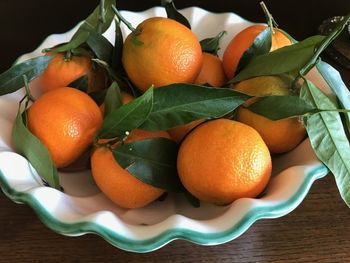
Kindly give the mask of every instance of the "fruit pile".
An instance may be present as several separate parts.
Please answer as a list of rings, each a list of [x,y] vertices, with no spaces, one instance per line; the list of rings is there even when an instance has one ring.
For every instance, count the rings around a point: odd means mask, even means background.
[[[173,1],[162,1],[169,17],[150,17],[134,28],[116,9],[114,0],[107,0],[102,2],[79,28],[70,41],[44,50],[44,55],[15,65],[0,76],[0,95],[8,94],[24,87],[26,94],[21,101],[12,134],[13,144],[17,152],[25,156],[49,186],[60,189],[58,170],[73,167],[81,156],[87,156],[93,178],[102,192],[120,207],[139,208],[151,203],[167,192],[183,193],[196,205],[198,200],[219,205],[228,205],[238,198],[259,196],[268,185],[271,174],[273,156],[290,151],[308,136],[317,155],[330,169],[336,177],[341,194],[346,202],[350,203],[346,184],[350,179],[349,155],[350,147],[344,131],[350,126],[343,125],[338,112],[347,112],[339,91],[335,91],[341,104],[337,104],[304,76],[320,62],[319,55],[346,25],[348,17],[328,36],[315,36],[297,43],[286,33],[278,28],[264,4],[262,6],[268,21],[267,25],[253,25],[230,37],[224,32],[214,32],[213,37],[199,40],[186,19],[175,7]],[[116,27],[114,46],[103,35],[113,22]],[[217,55],[223,36],[232,39],[224,51],[222,59]],[[132,32],[126,37],[122,35],[121,24],[125,24]]]

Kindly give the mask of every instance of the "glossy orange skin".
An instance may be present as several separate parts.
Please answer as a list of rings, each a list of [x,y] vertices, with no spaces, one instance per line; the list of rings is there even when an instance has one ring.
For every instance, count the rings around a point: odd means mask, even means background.
[[[288,152],[297,146],[307,135],[305,127],[298,118],[290,118],[274,121],[255,113],[244,107],[240,107],[237,112],[237,120],[250,126],[257,130],[264,140],[272,154]],[[281,96],[290,95],[288,88],[290,83],[287,82],[280,78],[272,76],[263,76],[261,77],[252,78],[238,83],[234,86],[234,89],[252,96],[257,96],[276,95]],[[248,106],[254,99],[250,99],[245,105]]]
[[[76,89],[67,87],[61,87],[53,90],[44,94],[32,104],[28,110],[28,128],[48,149],[55,165],[58,167],[64,167],[75,161],[89,146],[92,142],[95,134],[102,124],[102,114],[97,104],[85,93]]]
[[[232,79],[235,73],[240,59],[245,51],[251,46],[258,34],[260,34],[267,27],[264,25],[253,25],[246,28],[240,32],[235,36],[233,38],[228,45],[223,55],[223,65],[226,76],[228,79]],[[270,51],[273,51],[279,48],[292,44],[291,40],[283,33],[279,30],[275,28],[274,33],[272,37],[272,42]]]
[[[48,66],[45,70],[38,78],[34,80],[35,86],[37,86],[42,93],[50,91],[54,89],[67,86],[71,83],[83,76],[86,75],[88,76],[88,92],[90,92],[102,89],[106,87],[106,78],[104,70],[100,68],[93,68],[92,65],[91,58],[86,56],[73,56],[72,55],[70,59],[66,59],[64,53],[55,53],[53,57]]]
[[[245,108],[240,108],[237,115],[237,120],[250,126],[256,129],[263,138],[272,154],[283,153],[287,152],[293,149],[307,136],[306,131],[302,123],[296,118],[290,118],[276,121],[272,121]]]
[[[263,191],[267,184],[271,175],[272,165],[270,153],[266,145],[257,131],[247,125],[234,121],[226,119],[219,119],[217,120],[209,121],[197,127],[185,138],[180,147],[177,162],[177,166],[180,179],[187,190],[200,200],[220,205],[227,205],[239,198],[248,197],[255,197]]]
[[[195,79],[200,71],[202,63],[202,51],[198,39],[192,31],[183,25],[174,20],[162,17],[152,17],[142,22],[136,29],[139,32],[136,37],[143,44],[135,44],[135,35],[131,34],[126,38],[123,49],[122,61],[127,74],[134,85],[142,92],[144,92],[153,85],[157,87],[181,82],[192,83]]]
[[[196,84],[202,85],[207,84],[208,84],[214,87],[220,87],[224,85],[227,81],[223,67],[222,62],[219,57],[209,53],[203,52],[203,60],[201,70],[194,82]]]
[[[192,122],[169,129],[168,132],[173,140],[177,143],[180,144],[187,134],[193,129],[205,120],[197,120]]]
[[[203,61],[200,73],[195,80],[194,83],[200,85],[204,85],[208,84],[214,87],[220,87],[224,85],[227,80],[223,68],[221,60],[215,55],[209,53],[203,52]],[[190,123],[178,126],[168,130],[171,137],[179,144],[182,140],[191,130],[204,121],[205,120],[197,120]]]
[[[142,182],[136,178],[118,164],[114,158],[112,153],[108,148],[100,147],[95,150],[91,158],[92,175],[97,185],[104,194],[111,200],[119,206],[128,209],[139,208],[147,205],[155,200],[163,194],[164,190]],[[135,130],[130,135],[126,143],[147,138],[158,137],[162,137],[170,139],[170,137],[165,131],[151,132],[140,130]]]

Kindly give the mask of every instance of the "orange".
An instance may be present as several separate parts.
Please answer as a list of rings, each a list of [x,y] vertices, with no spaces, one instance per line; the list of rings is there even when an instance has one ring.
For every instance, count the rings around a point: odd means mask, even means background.
[[[180,144],[184,137],[193,129],[205,120],[197,120],[186,124],[177,126],[168,130],[168,132],[171,137],[176,143]]]
[[[104,147],[96,149],[92,155],[91,160],[92,175],[97,185],[100,189],[108,198],[121,207],[126,208],[139,208],[145,206],[155,200],[163,194],[164,190],[145,183],[136,178],[118,164],[114,158],[112,152],[108,149]],[[147,138],[158,137],[170,138],[168,134],[165,131],[151,132],[140,130],[134,130],[129,136],[127,143],[130,142]]]
[[[152,85],[156,87],[182,82],[190,83],[194,81],[200,71],[202,63],[202,54],[201,47],[197,38],[192,31],[185,26],[169,18],[157,17],[152,17],[142,22],[137,28],[135,33],[131,33],[126,39],[123,47],[122,62],[129,78],[136,87],[143,93]]]
[[[134,97],[126,92],[122,91],[121,90],[122,99],[122,103],[123,105],[127,104],[133,100],[134,100]]]
[[[83,76],[86,75],[88,76],[88,92],[95,91],[104,88],[106,79],[104,74],[104,70],[98,67],[97,68],[93,67],[90,57],[84,56],[78,56],[72,55],[70,59],[66,59],[64,53],[58,53],[53,55],[53,57],[48,66],[40,76],[34,82],[37,87],[44,93],[54,89],[67,86],[71,83]]]
[[[274,121],[257,114],[243,107],[240,107],[237,113],[237,120],[252,127],[258,131],[267,145],[271,153],[281,153],[289,151],[298,145],[306,136],[306,130],[298,118],[290,118]],[[289,95],[290,80],[287,78],[272,76],[262,76],[249,79],[241,82],[235,85],[235,90],[240,91],[249,95],[254,96],[279,95]],[[247,106],[253,101],[249,101],[245,106]]]
[[[88,147],[92,142],[95,134],[102,124],[102,115],[100,110],[96,103],[85,93],[76,89],[67,87],[61,87],[53,90],[44,94],[31,105],[28,110],[28,128],[48,149],[55,165],[58,167],[64,167],[70,164],[78,158]]]
[[[223,57],[223,65],[226,76],[228,79],[232,79],[235,74],[239,61],[246,50],[251,46],[258,34],[262,32],[267,27],[264,25],[253,25],[246,28],[240,32],[235,36],[233,38],[225,50]],[[274,33],[272,36],[272,42],[270,51],[273,51],[284,46],[291,45],[291,40],[283,33],[279,29],[274,28]]]
[[[224,72],[221,60],[216,56],[206,52],[203,52],[203,61],[200,73],[199,74],[194,82],[195,84],[202,85],[208,84],[214,87],[220,87],[225,84],[227,80]],[[173,128],[168,131],[173,140],[180,143],[185,136],[194,128],[198,125],[204,121],[202,120],[197,120],[190,123],[178,126]]]
[[[216,56],[212,54],[205,52],[203,52],[203,60],[201,70],[199,74],[193,83],[201,85],[208,84],[215,87],[219,87],[223,86],[226,82],[227,81],[221,60]]]
[[[200,200],[211,203],[222,205],[228,204],[239,198],[248,197],[255,197],[263,191],[269,180],[272,168],[271,157],[268,149],[258,132],[249,126],[238,122],[226,119],[219,119],[217,120],[209,121],[197,127],[185,138],[180,147],[177,162],[177,166],[180,179],[187,190]]]

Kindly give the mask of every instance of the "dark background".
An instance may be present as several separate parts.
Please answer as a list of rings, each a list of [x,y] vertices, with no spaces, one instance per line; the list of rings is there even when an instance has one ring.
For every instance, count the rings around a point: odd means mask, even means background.
[[[55,33],[62,33],[70,29],[89,14],[95,8],[99,1],[93,0],[0,0],[0,73],[8,68],[19,55],[31,51],[37,47],[47,35]],[[329,1],[309,0],[265,0],[266,4],[280,26],[280,27],[288,32],[297,39],[300,40],[317,33],[318,25],[325,19],[335,15],[343,15],[350,11],[350,0],[333,0]],[[264,22],[265,18],[257,0],[175,0],[176,5],[179,9],[191,6],[199,6],[205,9],[215,12],[234,12],[249,20],[256,22]],[[121,0],[117,2],[117,8],[121,10],[123,9],[139,11],[158,5],[161,0]]]
[[[0,192],[0,262],[111,262],[284,262],[350,262],[350,210],[341,200],[332,175],[315,182],[305,200],[293,212],[281,218],[262,220],[255,223],[240,237],[226,244],[205,247],[179,240],[171,243],[154,252],[146,254],[129,253],[115,248],[96,235],[85,235],[81,237],[66,237],[55,233],[43,225],[30,207],[13,203]],[[19,55],[34,50],[48,34],[65,32],[82,20],[97,6],[98,0],[0,0],[0,72],[6,70]],[[299,40],[303,39],[316,33],[318,26],[323,20],[336,15],[343,15],[350,12],[350,0],[265,0],[266,4],[282,28]],[[178,8],[197,6],[216,12],[235,12],[247,19],[257,22],[265,22],[264,15],[256,0],[175,0]],[[120,0],[117,5],[119,9],[126,9],[138,11],[157,5],[160,1],[142,0]],[[350,72],[330,61],[341,73],[349,88],[350,86]]]

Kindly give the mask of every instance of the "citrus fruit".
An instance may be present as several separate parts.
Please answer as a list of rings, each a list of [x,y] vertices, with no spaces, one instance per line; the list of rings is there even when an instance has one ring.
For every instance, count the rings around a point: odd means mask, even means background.
[[[201,47],[197,38],[190,29],[172,19],[160,17],[152,17],[144,21],[137,27],[135,32],[131,33],[126,39],[124,44],[122,56],[122,62],[129,78],[132,82],[141,92],[145,92],[151,85],[157,87],[180,82],[193,82],[197,76],[201,68],[202,62],[202,54]]]
[[[202,66],[200,72],[194,82],[196,84],[203,85],[208,84],[214,87],[219,87],[223,86],[226,82],[226,78],[221,60],[216,56],[212,54],[205,52],[203,52],[203,59]]]
[[[168,132],[171,137],[176,143],[180,144],[184,137],[193,129],[198,125],[204,121],[205,120],[197,120],[186,124],[177,126],[168,130]]]
[[[31,105],[28,110],[28,128],[48,149],[55,165],[58,167],[65,167],[77,159],[88,147],[92,142],[95,134],[102,124],[102,115],[100,110],[96,103],[85,93],[76,89],[67,87],[61,87],[53,90],[44,94]]]
[[[251,46],[255,39],[266,27],[265,25],[252,25],[239,32],[230,42],[225,50],[223,57],[223,65],[226,76],[228,79],[232,79],[235,73],[240,60],[244,52]],[[272,36],[272,42],[270,51],[273,51],[284,46],[291,45],[291,40],[282,32],[274,27],[274,33]]]
[[[177,165],[179,176],[185,188],[196,197],[200,200],[211,203],[222,205],[228,204],[239,198],[248,197],[255,197],[263,191],[269,180],[272,168],[271,157],[268,149],[258,132],[249,126],[239,122],[226,119],[219,119],[204,123],[199,126],[189,133],[182,143],[178,154]]]
[[[122,104],[124,105],[132,101],[133,99],[134,101],[134,97],[128,93],[123,91],[121,91],[122,100]]]
[[[237,120],[252,127],[258,131],[267,145],[271,153],[281,153],[289,151],[298,145],[306,136],[306,130],[298,118],[291,118],[274,121],[257,114],[244,107],[239,107],[237,114]],[[235,85],[234,89],[252,96],[283,95],[290,95],[289,89],[291,81],[287,78],[272,76],[261,76],[242,81]],[[244,105],[247,106],[253,101],[249,101]]]
[[[150,203],[155,200],[163,194],[164,190],[142,182],[120,166],[114,158],[112,152],[108,149],[104,147],[101,147],[96,149],[92,155],[91,160],[92,175],[98,187],[108,198],[121,207],[126,208],[140,208]],[[126,143],[147,138],[159,137],[170,138],[168,134],[164,131],[151,132],[140,130],[134,130],[129,136]]]
[[[88,80],[88,92],[99,90],[106,87],[105,86],[106,79],[104,70],[98,67],[93,66],[91,62],[91,58],[86,56],[77,56],[73,55],[68,59],[66,58],[64,53],[55,53],[53,57],[48,66],[44,71],[38,78],[34,80],[35,85],[38,86],[39,90],[44,93],[54,89],[67,86],[71,83],[83,76],[87,74]]]
[[[223,68],[221,60],[216,56],[207,52],[203,52],[203,60],[201,70],[194,83],[200,85],[204,85],[208,84],[214,87],[219,87],[223,86],[226,82],[226,77]],[[197,120],[187,124],[181,125],[168,130],[168,132],[172,138],[175,142],[180,143],[185,136],[194,128],[198,125],[204,121],[202,120]]]

